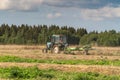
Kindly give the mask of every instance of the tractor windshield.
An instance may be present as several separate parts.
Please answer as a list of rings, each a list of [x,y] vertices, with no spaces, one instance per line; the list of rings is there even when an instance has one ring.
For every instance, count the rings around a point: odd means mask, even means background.
[[[59,36],[52,36],[51,42],[52,41],[54,43],[58,43],[59,41]]]
[[[55,43],[66,43],[66,36],[60,35],[55,35],[53,36],[52,37],[52,42]]]

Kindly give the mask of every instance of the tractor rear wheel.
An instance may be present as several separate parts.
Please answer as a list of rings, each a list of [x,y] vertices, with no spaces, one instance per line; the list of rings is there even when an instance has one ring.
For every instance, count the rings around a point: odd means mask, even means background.
[[[42,49],[43,54],[44,53],[47,53],[48,52],[46,48]]]
[[[59,53],[59,47],[57,46],[55,46],[53,50],[54,53]]]

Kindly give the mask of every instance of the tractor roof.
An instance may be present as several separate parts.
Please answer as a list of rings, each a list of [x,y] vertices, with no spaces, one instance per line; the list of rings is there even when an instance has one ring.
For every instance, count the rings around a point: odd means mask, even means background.
[[[57,37],[61,36],[65,36],[61,34],[59,35],[54,34],[54,35],[51,36],[59,36]]]

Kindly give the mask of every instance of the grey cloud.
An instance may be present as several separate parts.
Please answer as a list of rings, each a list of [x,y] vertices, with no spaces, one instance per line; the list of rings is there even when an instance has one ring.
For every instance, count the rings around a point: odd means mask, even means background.
[[[54,6],[54,7],[67,8],[71,8],[71,7],[83,9],[96,9],[106,7],[104,6],[116,7],[120,6],[120,0],[2,0],[0,3],[0,10],[8,10],[23,11],[38,11],[41,5]]]
[[[57,1],[51,0],[46,0],[42,3],[45,5],[59,7],[71,7],[84,8],[95,9],[104,7],[109,5],[110,6],[116,7],[120,5],[120,0],[55,0]]]

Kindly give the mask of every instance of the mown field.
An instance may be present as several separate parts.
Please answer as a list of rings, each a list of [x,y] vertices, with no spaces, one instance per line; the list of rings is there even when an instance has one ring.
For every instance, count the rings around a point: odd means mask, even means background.
[[[0,45],[0,80],[120,80],[120,47],[94,47],[93,46],[94,50],[89,51],[89,55],[84,55],[83,52],[77,52],[77,54],[76,55],[68,54],[62,54],[64,53],[56,54],[51,53],[43,54],[41,51],[41,49],[45,46],[34,46],[16,45]]]

